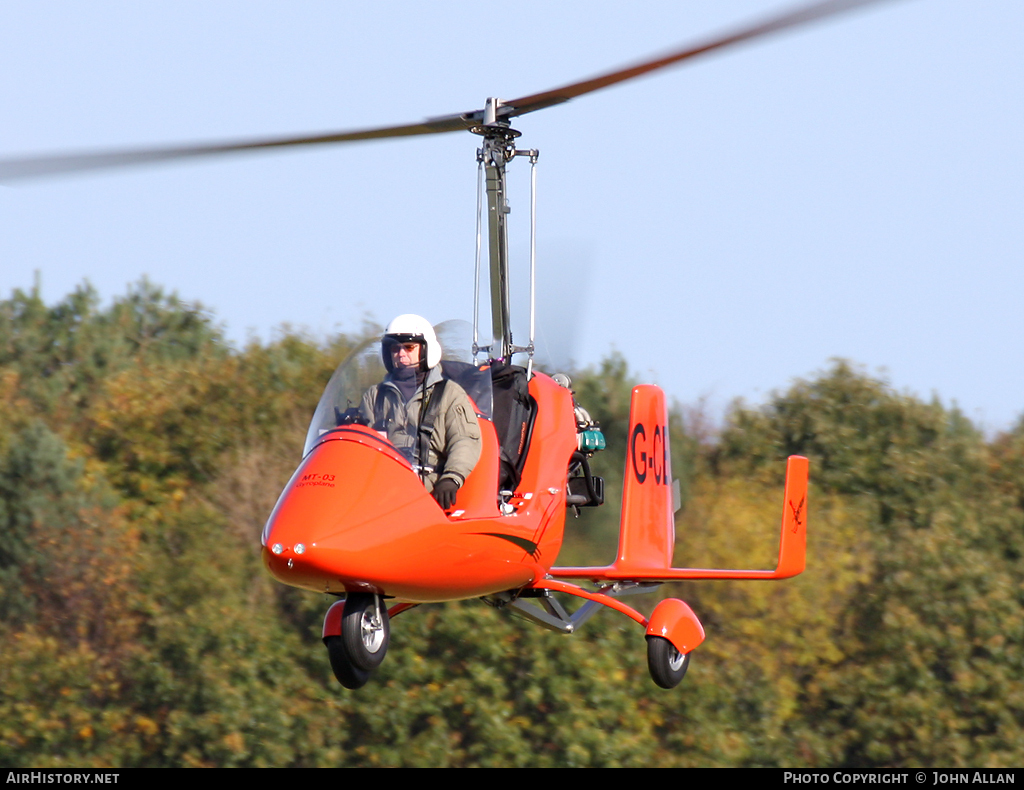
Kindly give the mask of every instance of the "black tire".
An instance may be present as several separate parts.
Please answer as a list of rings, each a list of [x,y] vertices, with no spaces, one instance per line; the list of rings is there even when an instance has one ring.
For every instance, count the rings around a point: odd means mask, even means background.
[[[670,641],[662,637],[654,636],[647,636],[648,667],[652,678],[656,685],[665,689],[672,689],[681,682],[687,671],[690,659],[690,653],[681,654]]]
[[[370,672],[380,665],[386,654],[389,642],[389,619],[386,606],[380,597],[369,593],[351,593],[346,598],[342,619],[341,637],[349,662],[354,668]]]
[[[357,689],[366,684],[371,676],[371,672],[354,667],[349,660],[341,636],[326,637],[324,641],[327,648],[332,671],[340,684],[347,689]]]

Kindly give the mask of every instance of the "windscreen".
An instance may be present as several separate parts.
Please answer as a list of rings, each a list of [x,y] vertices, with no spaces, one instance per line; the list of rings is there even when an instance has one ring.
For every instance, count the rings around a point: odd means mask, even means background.
[[[418,433],[420,409],[409,408],[405,419],[398,424],[393,420],[384,425],[377,417],[378,407],[385,395],[393,400],[407,395],[393,384],[393,374],[385,367],[382,357],[380,336],[363,342],[340,364],[327,385],[314,414],[306,438],[303,455],[307,454],[334,429],[352,424],[367,425],[377,431],[407,457],[412,438]],[[427,385],[439,376],[462,387],[475,405],[479,415],[490,420],[492,408],[491,380],[488,369],[475,366],[472,360],[472,326],[467,322],[453,319],[434,326],[442,351],[442,361],[436,370],[423,378]]]

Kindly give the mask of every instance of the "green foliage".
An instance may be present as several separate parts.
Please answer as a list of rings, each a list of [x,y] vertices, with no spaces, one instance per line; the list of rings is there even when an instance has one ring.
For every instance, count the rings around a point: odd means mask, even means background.
[[[327,345],[288,331],[271,343],[231,349],[203,311],[143,282],[105,309],[89,285],[49,308],[34,291],[0,303],[0,709],[0,762],[12,766],[729,766],[1016,765],[1024,761],[1024,529],[1024,424],[989,442],[958,412],[896,391],[843,361],[752,408],[737,403],[718,436],[671,409],[672,464],[686,504],[677,521],[676,565],[761,568],[775,565],[784,458],[794,452],[811,458],[808,570],[798,578],[777,583],[688,582],[630,601],[643,612],[668,595],[687,599],[708,630],[682,685],[669,693],[655,688],[647,676],[642,628],[611,611],[596,615],[578,635],[558,636],[476,602],[419,607],[394,619],[389,657],[367,687],[350,693],[333,681],[319,633],[330,599],[280,586],[262,570],[258,533],[299,456],[307,422],[333,368],[361,338],[340,336]],[[609,448],[594,457],[594,473],[605,477],[608,503],[569,521],[561,563],[607,563],[615,550],[631,388],[637,383],[622,355],[573,375],[577,399],[602,426]]]
[[[105,311],[99,309],[99,297],[87,283],[54,307],[45,307],[36,288],[29,295],[17,289],[9,300],[0,302],[0,366],[15,372],[38,410],[65,420],[74,418],[74,411],[88,403],[105,376],[143,360],[173,361],[224,353],[222,337],[198,305],[188,305],[143,280]]]
[[[840,493],[885,496],[887,507],[913,507],[926,491],[939,494],[946,486],[969,484],[973,474],[983,471],[985,445],[976,429],[957,410],[947,411],[937,402],[927,404],[894,392],[885,382],[855,371],[848,363],[839,360],[827,373],[812,381],[798,381],[787,393],[777,395],[759,411],[736,407],[723,433],[716,458],[748,472],[795,453],[810,457],[818,484]]]
[[[626,675],[617,657],[625,641],[617,630],[591,632],[578,640],[547,633],[476,604],[420,607],[395,620],[392,649],[376,683],[351,694],[349,735],[345,744],[351,765],[470,766],[643,765],[644,755],[657,746],[648,721],[628,721],[632,707]],[[645,672],[635,654],[629,664],[629,674],[635,677]],[[608,739],[607,730],[620,729],[620,738]]]
[[[66,640],[75,641],[86,633],[104,630],[103,618],[93,619],[96,615],[112,614],[108,605],[113,603],[104,592],[120,587],[128,572],[122,553],[131,551],[133,542],[131,534],[113,512],[113,496],[102,480],[92,479],[81,459],[71,460],[63,442],[40,422],[35,422],[12,438],[6,455],[0,459],[0,525],[5,539],[0,544],[0,618],[7,623],[24,624],[35,618],[44,620]]]
[[[810,456],[813,476],[823,491],[853,499],[863,511],[861,555],[870,562],[866,577],[850,587],[836,623],[835,643],[844,660],[815,675],[802,734],[819,759],[846,765],[1013,764],[1024,756],[1015,741],[1024,722],[1024,681],[1019,657],[1024,646],[1021,546],[1022,503],[1007,474],[1017,461],[1015,437],[1004,437],[993,449],[959,412],[893,392],[885,383],[856,372],[846,363],[836,363],[830,372],[812,382],[799,382],[759,411],[736,410],[715,456],[722,470],[742,469],[753,475],[791,452]]]

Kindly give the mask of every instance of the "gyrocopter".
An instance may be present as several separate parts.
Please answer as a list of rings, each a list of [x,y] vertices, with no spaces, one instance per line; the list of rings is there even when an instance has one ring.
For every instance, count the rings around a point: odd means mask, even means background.
[[[369,392],[389,375],[389,347],[371,340],[338,367],[314,413],[299,466],[284,489],[262,532],[262,554],[269,573],[285,584],[339,597],[325,615],[323,638],[335,676],[347,689],[363,687],[387,654],[391,618],[420,605],[476,598],[559,632],[572,633],[604,605],[632,619],[644,630],[650,673],[656,685],[671,689],[684,678],[692,652],[706,637],[698,617],[685,602],[671,597],[658,602],[649,618],[619,600],[629,593],[648,592],[661,583],[701,579],[765,580],[790,578],[805,570],[808,461],[795,455],[787,463],[777,566],[771,570],[673,568],[678,490],[672,475],[666,395],[657,385],[639,385],[632,392],[617,553],[610,566],[556,567],[568,510],[604,504],[604,482],[591,473],[590,459],[605,446],[601,429],[574,396],[569,378],[535,370],[533,329],[535,265],[531,242],[530,339],[522,346],[512,339],[507,234],[506,167],[521,156],[536,165],[538,151],[518,148],[513,119],[721,48],[862,6],[878,0],[828,0],[774,17],[627,68],[513,100],[487,99],[483,110],[438,117],[407,125],[286,138],[2,160],[0,181],[94,169],[258,150],[463,131],[479,135],[476,294],[471,328],[449,322],[400,337],[430,360],[429,371],[465,395],[472,407],[479,457],[460,483],[454,501],[439,501],[423,482],[430,469],[423,452],[437,428],[428,406],[421,408],[403,447],[384,425],[374,423]],[[487,237],[490,326],[483,334],[478,322],[483,236]],[[581,604],[570,614],[555,593],[576,598]]]

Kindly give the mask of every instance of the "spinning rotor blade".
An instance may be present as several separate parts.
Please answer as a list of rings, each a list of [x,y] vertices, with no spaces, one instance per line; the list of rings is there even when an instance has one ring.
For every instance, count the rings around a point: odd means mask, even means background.
[[[566,102],[579,96],[644,75],[706,53],[859,7],[875,3],[881,0],[825,0],[825,1],[772,17],[709,40],[612,72],[551,90],[508,101],[502,101],[498,113],[499,117],[515,117]]]
[[[470,113],[466,116],[453,115],[430,119],[415,124],[302,136],[180,146],[103,151],[41,157],[30,157],[0,160],[0,182],[85,171],[233,153],[307,145],[316,145],[442,133],[465,130],[479,122],[480,114],[476,119]]]
[[[407,125],[289,137],[177,146],[101,151],[39,157],[23,157],[0,160],[0,182],[174,160],[190,159],[216,155],[308,145],[318,145],[462,131],[481,124],[485,115],[483,109],[466,113],[443,116]],[[497,110],[497,120],[519,116],[568,101],[579,96],[676,64],[698,55],[876,2],[881,0],[825,0],[818,3],[758,22],[710,40],[629,67],[547,91],[500,103]]]

